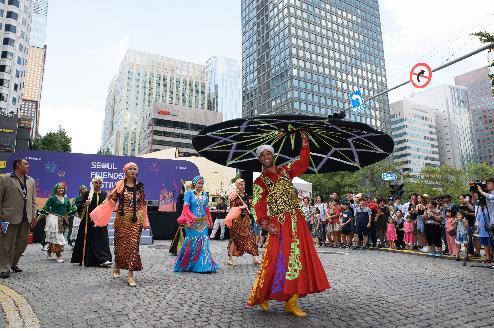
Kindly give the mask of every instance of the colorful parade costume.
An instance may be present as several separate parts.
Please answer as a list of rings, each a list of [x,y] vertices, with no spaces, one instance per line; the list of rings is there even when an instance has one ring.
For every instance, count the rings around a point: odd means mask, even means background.
[[[64,183],[57,183],[52,190],[52,195],[46,202],[44,207],[39,212],[39,214],[46,216],[45,235],[45,240],[49,245],[48,250],[48,254],[55,253],[59,254],[64,251],[64,245],[67,244],[66,235],[66,231],[69,224],[68,217],[76,214],[77,210],[75,206],[72,205],[69,198],[65,195],[62,197],[57,196],[57,191],[60,186],[65,187]]]
[[[253,306],[259,304],[264,311],[268,309],[267,300],[285,301],[285,309],[297,316],[304,317],[305,313],[299,311],[296,305],[297,299],[308,294],[322,292],[330,287],[326,274],[315,249],[305,218],[301,210],[292,182],[293,177],[301,175],[308,169],[310,151],[308,145],[302,146],[299,159],[290,164],[275,168],[276,173],[263,169],[262,175],[255,180],[253,189],[254,193],[254,198],[253,202],[257,220],[263,227],[267,224],[277,229],[278,235],[269,235],[260,268],[248,300],[248,305]]]
[[[99,266],[104,263],[112,261],[112,256],[110,251],[109,242],[108,230],[107,226],[96,227],[89,215],[95,208],[105,200],[107,196],[106,192],[93,193],[89,206],[85,207],[84,204],[89,197],[90,192],[85,192],[77,202],[78,213],[81,215],[81,220],[71,259],[71,263],[78,263],[87,267],[93,266]]]
[[[228,247],[228,253],[232,248],[233,250],[232,256],[242,256],[245,252],[253,256],[258,256],[258,248],[255,242],[254,234],[252,228],[250,216],[246,208],[240,212],[238,216],[232,220],[230,228],[230,239]],[[248,196],[240,196],[241,193],[235,192],[230,199],[230,208],[239,207],[243,206],[245,201],[246,204]]]
[[[211,221],[208,204],[208,195],[204,192],[197,193],[193,190],[187,190],[184,196],[184,204],[181,216],[176,220],[181,224],[185,226],[186,235],[175,264],[174,269],[175,272],[184,272],[188,271],[200,273],[211,273],[217,271],[217,264],[212,258],[209,246],[208,225]]]

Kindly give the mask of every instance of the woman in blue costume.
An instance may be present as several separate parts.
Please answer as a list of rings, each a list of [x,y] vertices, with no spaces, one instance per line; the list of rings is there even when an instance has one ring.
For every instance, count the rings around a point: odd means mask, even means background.
[[[202,176],[196,176],[192,181],[192,189],[186,191],[184,197],[184,203],[182,213],[177,222],[185,226],[186,235],[175,264],[174,272],[184,272],[188,271],[200,273],[211,273],[217,271],[217,264],[213,259],[211,255],[209,246],[208,229],[212,227],[212,222],[208,204],[208,195],[203,191],[204,179]]]

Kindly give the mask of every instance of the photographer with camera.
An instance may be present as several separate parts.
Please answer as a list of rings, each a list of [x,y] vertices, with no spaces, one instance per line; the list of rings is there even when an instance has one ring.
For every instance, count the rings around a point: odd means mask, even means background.
[[[478,227],[480,244],[484,246],[485,250],[485,259],[484,263],[493,263],[492,256],[493,245],[494,217],[494,178],[487,178],[485,185],[477,185],[477,188],[479,200],[479,206],[476,212],[476,218]]]

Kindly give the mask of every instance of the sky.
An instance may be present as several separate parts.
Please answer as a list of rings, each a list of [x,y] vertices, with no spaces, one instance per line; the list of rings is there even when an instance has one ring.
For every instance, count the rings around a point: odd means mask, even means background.
[[[47,39],[47,53],[41,103],[40,134],[56,130],[60,125],[67,130],[72,139],[72,151],[80,153],[95,153],[99,150],[108,88],[127,49],[131,48],[204,65],[210,56],[225,56],[241,61],[241,43],[240,0],[147,0],[144,6],[139,6],[140,2],[127,0],[89,0],[81,1],[49,0]],[[451,0],[447,1],[415,0],[379,0],[388,86],[388,88],[407,80],[411,68],[416,63],[425,61],[433,68],[482,46],[478,39],[468,34],[483,29],[494,33],[494,0],[476,0],[474,5],[469,1]],[[455,76],[487,65],[487,56],[484,52],[435,73],[427,89],[444,84],[453,84]],[[418,91],[414,87],[405,86],[389,94],[391,103]]]

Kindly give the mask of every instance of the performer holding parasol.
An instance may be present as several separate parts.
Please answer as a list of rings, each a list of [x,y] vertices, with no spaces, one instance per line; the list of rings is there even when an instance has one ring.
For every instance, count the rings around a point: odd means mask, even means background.
[[[230,239],[228,247],[228,265],[236,265],[233,259],[233,256],[241,256],[246,252],[252,255],[254,265],[257,265],[261,262],[257,259],[258,253],[258,248],[256,244],[253,231],[252,231],[248,200],[248,198],[245,192],[245,181],[239,177],[235,182],[236,190],[229,195],[230,203],[230,212],[225,219],[225,225],[230,228]]]

